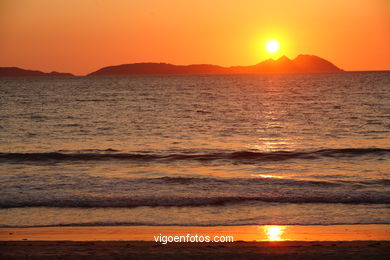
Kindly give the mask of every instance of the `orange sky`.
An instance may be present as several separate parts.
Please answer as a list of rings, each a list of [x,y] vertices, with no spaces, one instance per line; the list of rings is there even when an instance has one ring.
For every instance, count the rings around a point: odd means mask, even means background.
[[[36,69],[48,72],[53,70],[81,75],[97,70],[103,66],[146,61],[179,64],[208,63],[226,66],[239,65],[252,65],[270,57],[264,50],[264,42],[272,37],[279,40],[281,49],[274,58],[284,54],[291,58],[301,53],[318,55],[347,70],[390,70],[390,0],[332,0],[322,1],[300,0],[292,1],[270,0],[266,1],[258,0],[133,0],[0,0],[0,66],[14,66],[30,69]]]

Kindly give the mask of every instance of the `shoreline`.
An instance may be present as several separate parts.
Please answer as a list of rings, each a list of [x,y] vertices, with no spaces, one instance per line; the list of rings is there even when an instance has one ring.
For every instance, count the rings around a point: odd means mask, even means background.
[[[366,224],[364,225],[260,225],[238,226],[77,226],[55,227],[35,227],[13,228],[0,228],[0,241],[152,241],[159,236],[185,236],[189,234],[192,236],[207,236],[211,237],[218,236],[233,236],[235,241],[327,241],[390,241],[390,224]]]

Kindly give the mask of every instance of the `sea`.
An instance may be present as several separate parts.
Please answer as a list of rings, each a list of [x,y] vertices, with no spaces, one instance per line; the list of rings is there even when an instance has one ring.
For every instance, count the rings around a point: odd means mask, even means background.
[[[345,72],[332,74],[246,75],[176,75],[154,76],[0,78],[0,227],[107,226],[204,226],[390,224],[390,72]]]

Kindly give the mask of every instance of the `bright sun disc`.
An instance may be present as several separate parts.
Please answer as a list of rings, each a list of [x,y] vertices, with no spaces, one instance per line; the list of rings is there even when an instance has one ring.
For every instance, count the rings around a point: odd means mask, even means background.
[[[268,42],[267,40],[266,47],[265,45],[267,51],[270,53],[274,53],[278,51],[279,49],[279,45],[278,41],[273,40],[269,40]]]

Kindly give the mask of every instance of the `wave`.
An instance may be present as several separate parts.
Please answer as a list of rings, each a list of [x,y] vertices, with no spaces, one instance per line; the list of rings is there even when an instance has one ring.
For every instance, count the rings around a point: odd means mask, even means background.
[[[160,198],[152,197],[136,198],[126,197],[105,197],[101,198],[91,197],[77,197],[58,199],[59,198],[33,201],[0,201],[0,208],[14,208],[37,207],[70,208],[123,208],[146,207],[189,207],[212,206],[221,206],[246,203],[289,203],[304,204],[308,203],[335,204],[390,204],[390,196],[383,194],[374,197],[369,195],[362,195],[349,196],[345,193],[331,196],[311,195],[313,196],[291,196],[285,195],[264,197],[248,196],[231,196],[209,197],[158,197]]]
[[[198,153],[151,154],[147,153],[122,153],[116,150],[111,149],[103,150],[85,150],[71,153],[63,152],[21,153],[0,153],[0,162],[9,161],[17,162],[30,161],[105,161],[109,160],[126,161],[141,161],[145,162],[152,161],[170,162],[175,161],[215,161],[220,160],[247,163],[253,162],[272,161],[283,161],[293,159],[304,159],[311,160],[329,157],[336,158],[355,157],[369,155],[386,156],[390,155],[390,149],[382,148],[348,148],[344,149],[323,149],[311,151],[285,151],[263,152],[246,151],[230,152]]]
[[[177,227],[177,226],[184,227],[215,227],[238,226],[265,226],[269,225],[298,226],[310,226],[337,225],[337,226],[342,225],[389,225],[390,223],[389,221],[363,221],[356,222],[351,221],[337,222],[328,221],[330,222],[323,223],[319,221],[305,222],[304,223],[300,222],[285,221],[275,222],[274,221],[264,222],[255,221],[242,224],[243,223],[228,222],[230,221],[222,222],[198,223],[193,224],[191,223],[183,223],[179,222],[166,224],[168,223],[142,222],[122,222],[109,221],[105,222],[68,223],[60,224],[35,224],[23,225],[10,225],[0,224],[0,228],[29,228],[64,227],[117,227],[134,226],[138,226]]]

